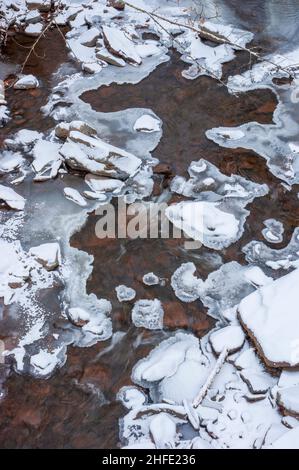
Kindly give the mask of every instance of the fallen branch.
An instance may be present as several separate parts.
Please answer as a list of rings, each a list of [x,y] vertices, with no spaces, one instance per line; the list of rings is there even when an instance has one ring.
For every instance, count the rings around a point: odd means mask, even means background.
[[[205,383],[202,387],[197,396],[194,398],[193,403],[193,407],[196,408],[200,405],[205,396],[207,392],[211,386],[216,376],[220,371],[226,359],[228,354],[228,351],[225,347],[219,356],[214,367],[210,373]]]
[[[252,49],[237,44],[233,42],[226,37],[219,34],[213,33],[204,27],[198,28],[190,24],[184,23],[174,20],[168,18],[158,14],[154,12],[150,12],[140,7],[138,7],[126,1],[122,2],[129,7],[141,13],[148,15],[151,19],[163,21],[181,28],[193,31],[197,34],[203,39],[211,40],[213,42],[220,44],[225,44],[229,45],[235,49],[247,52],[250,56],[255,58],[260,61],[264,61],[270,64],[276,68],[286,73],[291,77],[293,77],[293,73],[288,67],[284,67],[277,64],[269,59],[263,57]]]

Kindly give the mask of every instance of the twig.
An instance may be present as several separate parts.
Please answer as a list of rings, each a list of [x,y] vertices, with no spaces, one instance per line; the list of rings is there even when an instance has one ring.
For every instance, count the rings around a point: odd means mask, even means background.
[[[227,37],[217,34],[211,32],[207,29],[203,27],[199,29],[192,25],[173,20],[170,19],[153,12],[150,12],[140,7],[138,7],[124,0],[124,4],[133,9],[149,16],[153,19],[154,18],[182,28],[190,30],[198,34],[201,38],[210,40],[217,43],[222,44],[226,44],[236,49],[244,51],[259,60],[262,60],[269,63],[279,70],[283,71],[292,77],[293,75],[289,68],[286,68],[277,64],[269,59],[260,57],[262,56],[259,53],[255,52],[251,49],[237,44],[229,40]]]
[[[226,359],[228,354],[228,349],[224,348],[218,358],[214,367],[210,373],[205,383],[202,387],[197,396],[194,398],[193,403],[193,407],[196,408],[200,405],[206,394],[208,390],[211,386],[213,381],[216,376],[220,371]]]

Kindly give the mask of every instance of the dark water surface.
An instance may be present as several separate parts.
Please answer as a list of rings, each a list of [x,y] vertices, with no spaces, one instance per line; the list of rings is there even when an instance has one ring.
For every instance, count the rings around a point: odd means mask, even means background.
[[[252,239],[262,239],[263,221],[269,217],[279,219],[285,226],[284,242],[277,249],[287,244],[295,227],[299,225],[298,187],[289,192],[269,171],[264,160],[253,152],[242,149],[223,149],[205,138],[205,131],[211,127],[237,125],[250,121],[270,124],[277,103],[275,95],[265,89],[236,97],[229,95],[225,87],[208,77],[202,77],[190,82],[180,76],[184,66],[174,53],[170,62],[159,66],[150,76],[137,85],[113,85],[85,93],[82,98],[98,111],[111,112],[133,107],[149,107],[163,120],[163,138],[153,153],[163,165],[155,176],[155,195],[160,194],[168,185],[173,174],[184,175],[191,161],[203,157],[216,165],[225,175],[237,174],[259,183],[267,183],[270,189],[268,196],[256,200],[249,206],[250,214],[246,222],[244,235],[237,243],[225,250],[216,253],[203,247],[197,252],[185,252],[181,240],[98,240],[95,234],[96,215],[91,214],[84,229],[73,237],[72,245],[94,255],[94,269],[88,284],[88,291],[111,300],[113,305],[112,317],[114,330],[126,333],[111,351],[104,351],[112,342],[107,341],[88,348],[69,347],[67,363],[48,380],[38,380],[12,373],[6,382],[7,396],[0,403],[0,447],[5,448],[114,448],[119,446],[118,418],[126,412],[114,397],[121,386],[130,384],[130,376],[133,365],[173,330],[182,328],[202,337],[213,325],[213,320],[207,316],[206,310],[200,302],[184,304],[175,297],[169,283],[170,275],[184,261],[194,261],[201,276],[205,277],[222,263],[234,260],[245,263],[241,248]],[[52,119],[44,117],[39,110],[46,102],[52,83],[51,77],[61,63],[67,62],[67,54],[56,31],[51,33],[51,45],[43,62],[33,57],[25,71],[35,73],[42,81],[42,88],[26,93],[8,90],[8,102],[14,118],[1,132],[0,144],[7,135],[23,127],[45,131],[53,126]],[[116,298],[114,289],[119,283],[134,287],[138,298],[160,298],[165,310],[165,332],[155,332],[133,327],[130,318],[131,304],[120,304]],[[166,286],[145,287],[140,278],[150,270],[166,279]],[[225,67],[225,74],[237,73],[246,68],[248,57],[240,53],[238,59]],[[9,41],[7,52],[12,62],[21,63],[26,53]],[[245,24],[250,1],[242,9]],[[47,45],[42,40],[39,47],[41,54]],[[297,12],[290,9],[290,13],[296,19]],[[281,2],[267,2],[274,7]],[[264,21],[270,21],[268,11]],[[231,0],[228,5],[241,3]],[[251,9],[253,23],[256,17]]]

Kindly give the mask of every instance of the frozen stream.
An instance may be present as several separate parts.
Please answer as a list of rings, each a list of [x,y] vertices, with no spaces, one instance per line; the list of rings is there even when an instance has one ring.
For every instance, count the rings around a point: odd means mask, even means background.
[[[41,5],[29,11],[22,0],[17,0],[19,13],[3,4],[4,16],[19,32],[9,37],[1,58],[0,121],[0,250],[0,447],[109,448],[123,447],[168,448],[299,448],[299,375],[297,288],[299,277],[299,165],[298,72],[299,54],[298,11],[295,1],[246,1],[246,6],[232,0],[217,2],[165,2],[134,0],[136,7],[152,11],[159,3],[157,22],[146,13],[127,7],[120,11],[99,0],[82,7],[81,2],[67,3],[59,12]],[[105,207],[115,211],[118,220],[121,204],[131,209],[139,202],[146,212],[159,203],[166,207],[165,220],[183,233],[181,237],[120,236],[98,238],[100,215]],[[204,15],[206,31],[230,39],[223,44],[200,38],[193,30],[174,23],[198,25],[198,12]],[[53,17],[55,21],[19,73],[32,42]],[[249,62],[248,44],[257,45],[261,60]],[[119,225],[132,226],[132,212],[126,214]]]

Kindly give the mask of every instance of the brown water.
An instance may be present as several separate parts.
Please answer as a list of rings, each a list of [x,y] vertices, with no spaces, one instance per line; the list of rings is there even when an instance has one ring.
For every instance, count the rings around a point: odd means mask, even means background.
[[[5,448],[114,448],[119,446],[118,420],[126,411],[115,400],[115,395],[121,386],[130,384],[130,376],[133,365],[172,330],[182,328],[202,337],[214,324],[201,303],[182,304],[174,295],[169,283],[170,275],[184,261],[194,260],[192,252],[186,253],[182,248],[182,240],[97,240],[94,229],[97,218],[92,214],[83,230],[73,237],[72,244],[94,255],[94,269],[88,284],[88,291],[110,299],[113,305],[112,317],[114,330],[127,333],[112,351],[100,355],[110,342],[99,343],[89,348],[68,348],[68,362],[48,380],[38,380],[12,373],[6,382],[7,396],[0,404],[0,447]],[[205,138],[205,131],[211,127],[237,125],[251,120],[270,124],[277,100],[270,91],[259,91],[236,97],[230,96],[225,88],[210,78],[202,77],[194,81],[187,81],[180,75],[184,66],[174,53],[171,61],[158,67],[150,76],[137,85],[114,85],[87,93],[82,97],[97,110],[110,112],[131,107],[149,107],[163,120],[163,138],[153,154],[170,169],[156,173],[155,195],[168,185],[172,174],[185,174],[190,162],[203,157],[215,164],[225,174],[237,174],[259,183],[267,183],[270,189],[269,196],[256,200],[249,207],[251,213],[247,220],[243,237],[231,247],[219,252],[224,262],[234,260],[245,262],[241,249],[251,239],[262,239],[261,230],[265,219],[272,217],[283,222],[286,230],[284,241],[278,248],[287,244],[295,226],[299,225],[298,187],[289,192],[269,172],[263,159],[252,152],[242,149],[233,150],[221,148]],[[1,134],[1,139],[22,127],[40,130],[49,129],[54,123],[40,114],[39,109],[45,103],[52,83],[51,75],[61,63],[67,61],[66,53],[56,32],[51,32],[51,47],[44,62],[32,57],[27,69],[43,80],[43,87],[38,91],[26,93],[9,90],[8,99],[14,118]],[[130,320],[131,304],[118,304],[113,289],[121,283],[134,287],[139,298],[161,298],[165,311],[165,333],[134,328]],[[196,261],[199,275],[204,277],[220,265],[210,249],[200,248],[201,261]],[[146,287],[141,282],[142,275],[150,270],[167,280],[166,287]],[[12,61],[21,63],[25,53],[10,41],[7,51]],[[240,71],[249,59],[241,54],[237,61],[225,67],[225,74]],[[45,43],[40,43],[40,52],[44,51]]]

